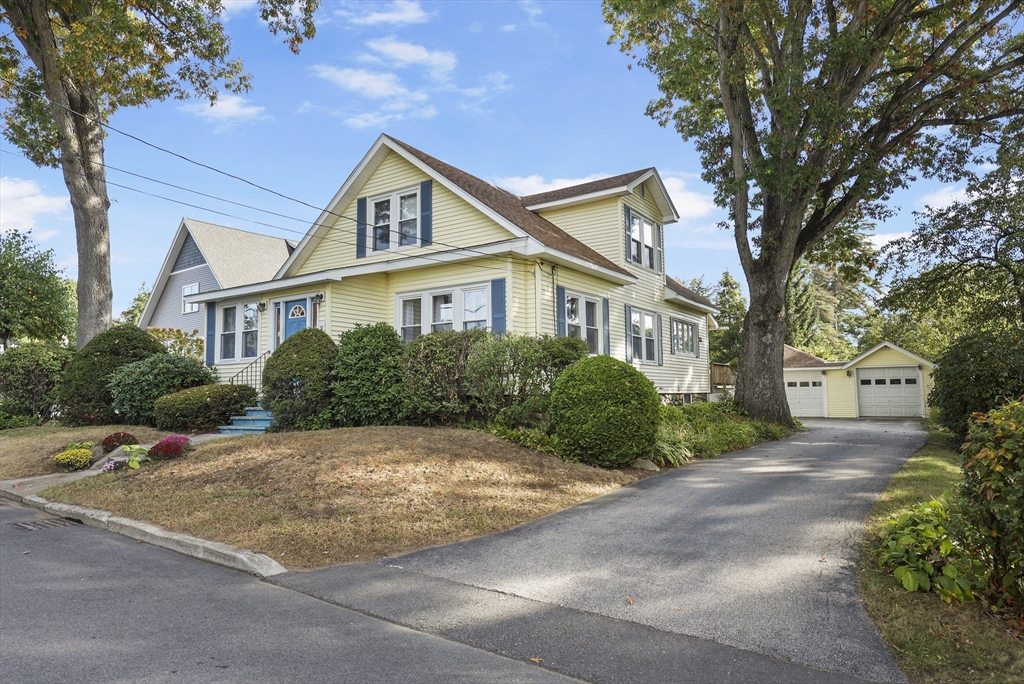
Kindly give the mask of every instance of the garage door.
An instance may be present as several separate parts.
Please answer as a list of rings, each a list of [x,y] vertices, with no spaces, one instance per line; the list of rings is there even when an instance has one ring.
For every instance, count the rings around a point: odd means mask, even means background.
[[[787,371],[785,374],[787,398],[792,415],[799,417],[821,417],[825,416],[824,407],[824,399],[823,376],[820,371]]]
[[[857,368],[859,413],[863,417],[921,417],[921,388],[918,378],[918,369],[914,367],[897,367],[893,368]]]

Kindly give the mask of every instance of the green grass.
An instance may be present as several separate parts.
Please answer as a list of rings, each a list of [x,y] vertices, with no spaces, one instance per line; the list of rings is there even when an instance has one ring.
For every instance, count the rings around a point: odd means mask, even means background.
[[[977,682],[988,684],[1024,681],[1024,642],[1001,621],[987,614],[980,602],[945,604],[936,593],[907,592],[877,564],[878,534],[887,519],[909,505],[929,500],[953,490],[960,479],[960,457],[950,436],[931,430],[925,446],[915,454],[895,476],[869,513],[866,540],[858,570],[858,586],[867,611],[912,684]]]

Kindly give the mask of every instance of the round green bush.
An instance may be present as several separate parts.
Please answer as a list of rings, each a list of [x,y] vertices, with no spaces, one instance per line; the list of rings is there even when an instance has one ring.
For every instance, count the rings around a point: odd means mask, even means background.
[[[6,413],[45,420],[51,419],[58,409],[59,401],[58,388],[66,368],[73,358],[73,353],[65,348],[51,344],[32,343],[10,348],[0,355],[0,392]]]
[[[299,429],[321,429],[331,427],[332,421],[330,409],[331,387],[334,380],[333,368],[337,357],[337,347],[326,333],[314,328],[308,328],[294,334],[282,343],[267,360],[263,375],[263,390],[266,406],[274,415],[274,429],[280,430]]]
[[[155,425],[154,404],[158,398],[185,389],[214,383],[216,379],[212,371],[201,362],[192,358],[164,353],[122,366],[109,375],[108,383],[113,399],[113,408],[120,415],[122,423],[144,425]]]
[[[66,370],[60,390],[64,421],[72,426],[115,423],[118,417],[113,408],[113,398],[107,384],[110,375],[121,366],[166,352],[162,344],[146,332],[132,325],[117,325],[95,337],[76,353]]]
[[[652,382],[629,364],[604,356],[585,358],[566,369],[557,379],[552,392],[550,408],[552,425],[555,434],[564,445],[567,455],[585,463],[606,467],[619,467],[632,464],[637,458],[649,456],[656,443],[660,418],[660,398]]]
[[[67,471],[80,470],[88,466],[91,462],[93,454],[91,450],[87,449],[71,449],[58,453],[53,460]]]
[[[247,407],[252,405],[256,397],[256,390],[252,387],[244,385],[211,384],[184,390],[161,397],[154,402],[154,413],[156,425],[159,430],[198,432],[208,431],[227,424],[233,415],[242,415]]]
[[[961,441],[966,438],[972,413],[985,413],[1024,394],[1024,331],[1008,331],[997,333],[978,332],[962,337],[952,344],[937,360],[933,376],[935,385],[927,398],[930,404],[939,409],[939,424],[947,428]]]
[[[336,425],[344,427],[372,425],[393,425],[401,423],[407,414],[407,393],[404,360],[405,346],[394,328],[384,322],[367,326],[359,325],[339,336],[332,389],[331,410]]]

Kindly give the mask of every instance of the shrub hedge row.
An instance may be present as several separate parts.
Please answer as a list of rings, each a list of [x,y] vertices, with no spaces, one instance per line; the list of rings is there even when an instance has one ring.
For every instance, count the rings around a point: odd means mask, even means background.
[[[211,384],[180,391],[157,399],[154,406],[155,421],[158,429],[168,431],[208,431],[227,423],[233,415],[240,415],[255,401],[256,390],[250,386],[236,385]]]

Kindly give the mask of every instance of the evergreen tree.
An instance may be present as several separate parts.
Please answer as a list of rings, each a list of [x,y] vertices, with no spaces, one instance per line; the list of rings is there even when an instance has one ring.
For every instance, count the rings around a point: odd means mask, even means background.
[[[738,359],[740,346],[742,339],[742,328],[747,309],[747,302],[742,292],[739,282],[726,270],[714,290],[713,301],[720,312],[716,319],[720,327],[710,332],[710,350],[711,360],[716,363],[733,363]]]
[[[797,348],[807,348],[814,342],[819,320],[819,315],[813,285],[806,265],[800,262],[791,274],[790,279],[786,292],[786,343]]]

